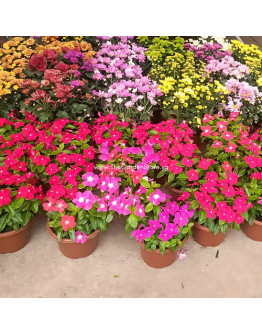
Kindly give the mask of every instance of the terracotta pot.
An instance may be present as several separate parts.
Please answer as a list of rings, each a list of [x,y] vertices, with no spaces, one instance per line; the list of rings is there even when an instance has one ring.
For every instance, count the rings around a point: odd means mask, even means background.
[[[251,227],[247,221],[244,221],[244,222],[241,226],[244,233],[251,239],[255,241],[262,241],[262,222],[257,220],[255,220],[253,225]]]
[[[166,182],[166,177],[165,175],[161,176],[163,177],[157,178],[158,173],[163,169],[155,169],[154,172],[154,181],[159,184],[162,185]]]
[[[196,222],[195,221],[194,225],[193,229],[192,227],[193,237],[197,243],[203,246],[208,247],[206,246],[215,247],[219,245],[225,240],[226,234],[224,234],[220,231],[218,234],[214,235],[208,228],[201,225]]]
[[[180,190],[176,189],[177,188],[172,188],[168,186],[167,187],[170,192],[170,196],[172,196],[172,200],[175,201],[179,202],[177,201],[179,200],[177,200],[180,195]]]
[[[86,242],[82,244],[83,243],[74,243],[68,238],[64,238],[63,237],[61,241],[58,241],[57,235],[53,232],[47,221],[47,229],[50,235],[57,241],[59,248],[62,253],[62,254],[71,259],[76,259],[86,257],[93,253],[96,249],[98,244],[99,234],[101,230],[99,229],[88,235]]]
[[[204,156],[206,152],[207,142],[208,141],[204,141],[202,144],[201,140],[200,135],[197,135],[193,136],[194,143],[196,144],[201,152],[201,154],[199,155]]]
[[[31,226],[33,219],[32,217],[31,219],[25,228],[19,228],[17,232],[15,230],[3,233],[0,233],[0,254],[11,253],[17,252],[18,251],[22,249],[28,242],[30,238],[31,232]]]
[[[182,247],[178,247],[173,253],[168,249],[166,249],[164,254],[163,256],[158,248],[154,253],[151,249],[146,250],[144,247],[143,243],[138,242],[140,246],[140,252],[143,259],[146,264],[151,267],[156,268],[163,268],[169,266],[173,264],[177,258],[178,252],[181,248]],[[183,245],[184,245],[187,240],[186,238],[182,241]]]

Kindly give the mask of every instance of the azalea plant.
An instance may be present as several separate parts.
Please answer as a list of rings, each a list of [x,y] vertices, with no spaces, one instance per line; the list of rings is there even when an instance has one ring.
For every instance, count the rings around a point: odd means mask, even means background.
[[[38,175],[32,173],[30,166],[30,162],[34,154],[34,145],[30,144],[30,140],[27,134],[21,131],[24,127],[25,123],[20,121],[15,122],[4,119],[0,119],[0,137],[1,141],[0,148],[0,232],[17,231],[20,227],[24,228],[37,213],[42,204],[44,197],[42,190],[42,186],[39,184]]]
[[[92,119],[92,109],[93,103],[87,78],[88,72],[92,70],[86,61],[86,55],[78,47],[72,50],[62,46],[62,52],[58,53],[53,49],[45,49],[42,54],[33,54],[28,64],[24,71],[27,77],[20,85],[22,89],[23,98],[22,111],[26,110],[33,114],[42,122],[48,122],[56,119],[60,119],[64,118],[78,120],[84,120],[88,121]]]
[[[132,236],[136,238],[139,242],[143,242],[145,249],[150,249],[154,252],[158,248],[163,256],[165,249],[170,249],[173,253],[178,246],[182,246],[182,241],[190,235],[192,235],[191,227],[194,225],[192,218],[195,210],[189,210],[189,205],[187,204],[180,206],[175,202],[166,202],[167,198],[171,196],[166,195],[158,189],[154,189],[154,185],[144,180],[141,180],[141,185],[145,187],[146,191],[141,193],[130,208],[132,212],[127,221],[132,227],[138,223],[138,228],[133,231]],[[139,209],[141,213],[142,211],[147,213],[139,216]]]

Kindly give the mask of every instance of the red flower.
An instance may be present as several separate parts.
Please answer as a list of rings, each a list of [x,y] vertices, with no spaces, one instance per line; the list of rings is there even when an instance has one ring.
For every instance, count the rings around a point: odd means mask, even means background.
[[[44,210],[49,212],[51,211],[55,211],[54,209],[55,199],[51,197],[49,197],[47,198],[48,202],[49,203],[43,203],[43,206]]]
[[[51,164],[47,167],[45,171],[48,175],[52,175],[55,174],[61,170],[59,169],[57,164],[51,163],[53,164]]]
[[[68,204],[63,200],[60,200],[56,201],[56,206],[54,211],[59,211],[57,212],[62,213],[68,206]]]
[[[44,49],[43,55],[54,65],[58,63],[57,54],[53,49],[46,49],[45,51]]]
[[[222,134],[222,138],[223,138],[228,141],[229,140],[230,140],[234,138],[234,134],[232,132],[228,132],[226,131]]]
[[[30,186],[24,187],[26,186],[21,186],[18,191],[17,196],[16,194],[16,199],[21,198],[26,198],[28,200],[32,200],[37,192],[37,188],[34,186]]]
[[[232,171],[232,166],[231,165],[228,161],[224,161],[224,165],[223,163],[222,168],[226,171]]]
[[[228,143],[229,146],[225,148],[226,153],[227,152],[231,152],[230,153],[234,152],[237,146],[237,145],[231,142]]]
[[[183,165],[190,168],[194,163],[193,159],[188,159],[184,157],[183,157],[182,161],[182,165]]]
[[[29,69],[32,70],[36,69],[38,71],[45,71],[47,66],[46,60],[44,56],[40,54],[34,54],[30,59],[28,66]]]
[[[75,218],[71,216],[65,215],[61,218],[61,222],[60,223],[63,228],[64,231],[66,231],[69,229],[67,228],[72,228],[76,225],[75,220]]]
[[[69,66],[66,64],[62,62],[58,63],[55,67],[55,69],[56,69],[62,72],[65,72],[69,70]]]
[[[221,132],[225,130],[226,130],[228,123],[225,121],[218,121],[216,125],[216,126],[219,130],[219,132]]]
[[[198,174],[194,169],[191,169],[185,173],[190,177],[188,177],[188,181],[194,181],[198,180],[199,176],[198,178]]]
[[[4,190],[0,190],[0,207],[4,205],[8,205],[11,201],[11,193],[9,189],[2,189]]]
[[[47,197],[52,197],[57,200],[64,196],[65,194],[66,193],[63,185],[61,185],[55,184],[57,185],[52,185],[52,186],[49,191],[48,189],[46,196],[47,194]]]
[[[202,136],[206,136],[207,137],[212,134],[213,130],[212,130],[211,126],[202,126],[201,129],[203,132],[201,134]]]
[[[34,164],[35,162],[37,166],[45,166],[50,162],[50,158],[49,157],[45,157],[40,154],[33,158]]]

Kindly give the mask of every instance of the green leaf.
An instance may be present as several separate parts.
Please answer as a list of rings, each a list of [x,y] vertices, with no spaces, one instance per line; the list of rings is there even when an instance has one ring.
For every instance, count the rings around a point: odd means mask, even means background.
[[[193,210],[199,207],[199,204],[197,200],[193,200],[190,205],[190,206],[189,210]]]
[[[151,202],[149,203],[148,203],[145,209],[145,211],[146,213],[150,212],[153,208],[153,203]]]
[[[131,213],[127,220],[127,222],[130,226],[134,228],[134,229],[137,228],[138,222],[137,216],[133,213]]]
[[[71,230],[73,231],[69,231],[69,235],[72,242],[75,242],[75,230]]]
[[[114,278],[118,278],[120,276],[118,275],[114,275]]]
[[[157,178],[159,178],[166,174],[167,174],[168,171],[167,171],[164,169],[162,170],[158,173]]]
[[[114,213],[113,212],[109,212],[106,218],[106,222],[109,223],[113,220]]]
[[[24,198],[21,197],[21,198],[16,199],[13,203],[12,205],[14,209],[17,209],[21,207],[24,202]]]
[[[151,187],[148,181],[144,179],[142,179],[141,178],[140,183],[144,188],[150,188]]]
[[[215,224],[214,231],[214,235],[218,234],[220,231],[220,225],[219,224]]]

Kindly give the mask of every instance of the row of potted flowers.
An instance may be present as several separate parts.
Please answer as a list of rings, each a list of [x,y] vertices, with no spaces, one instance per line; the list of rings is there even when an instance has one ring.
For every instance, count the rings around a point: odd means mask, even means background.
[[[172,264],[179,249],[191,234],[199,244],[206,246],[215,246],[222,242],[229,227],[239,229],[242,223],[245,234],[256,240],[262,240],[262,233],[255,230],[261,213],[262,175],[261,170],[262,164],[260,142],[261,136],[260,129],[251,135],[249,127],[240,124],[238,115],[233,112],[227,120],[220,116],[204,115],[201,140],[207,142],[204,158],[193,140],[193,132],[186,123],[176,124],[175,119],[154,124],[148,121],[140,125],[119,120],[115,115],[100,116],[93,127],[86,123],[80,123],[64,119],[48,124],[37,122],[35,117],[27,113],[25,120],[18,120],[13,113],[12,120],[0,119],[0,253],[13,252],[22,248],[29,240],[32,219],[42,206],[48,217],[47,227],[50,234],[56,239],[63,254],[72,258],[87,256],[93,252],[97,245],[99,231],[105,232],[113,220],[114,214],[118,214],[125,223],[125,232],[132,232],[132,236],[140,242],[142,256],[147,264],[156,267],[160,267]],[[172,190],[172,196],[168,196],[160,189],[160,183],[164,187],[169,186]]]

